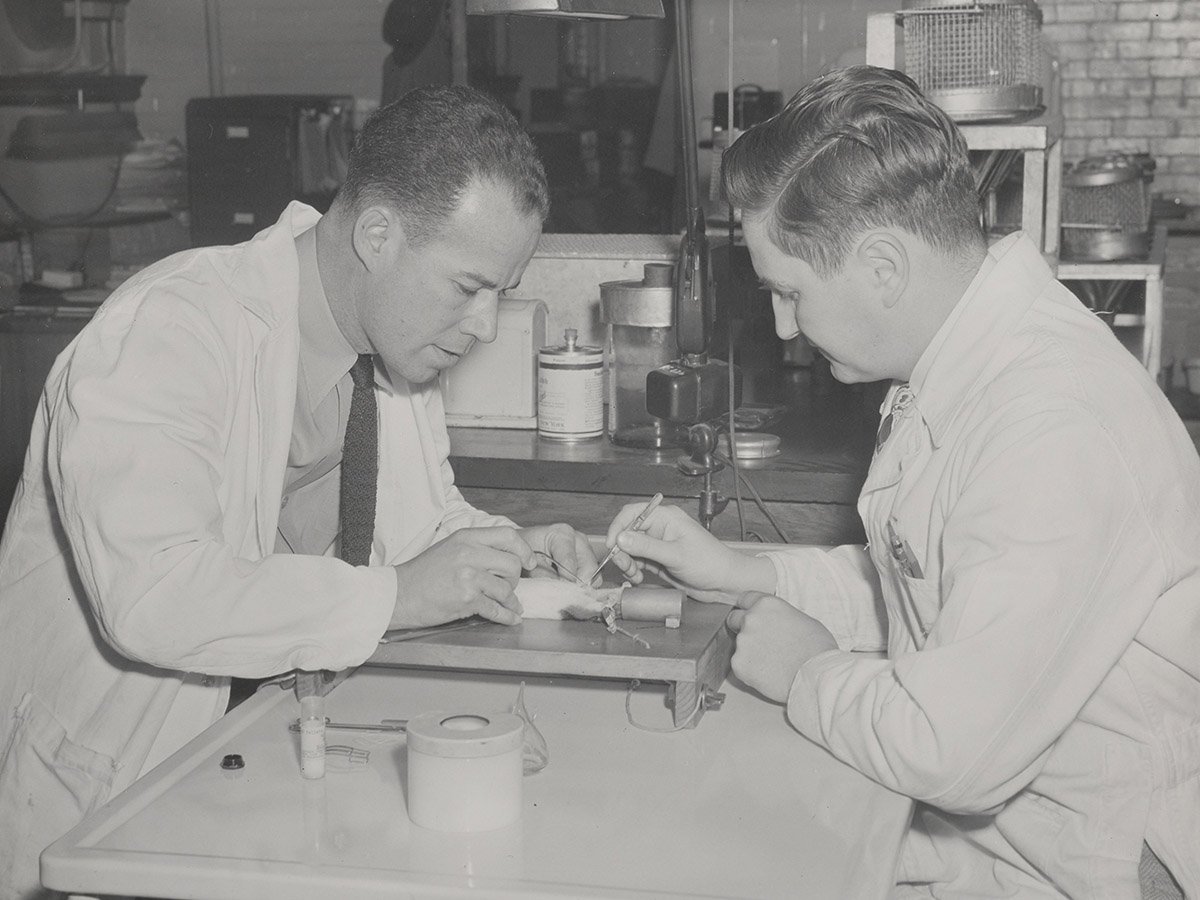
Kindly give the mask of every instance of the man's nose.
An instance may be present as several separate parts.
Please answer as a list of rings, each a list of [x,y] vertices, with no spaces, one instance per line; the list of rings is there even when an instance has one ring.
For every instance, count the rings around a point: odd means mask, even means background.
[[[781,298],[779,294],[772,292],[772,301],[776,330],[778,337],[783,340],[789,340],[798,336],[800,331],[796,321],[794,304]]]
[[[490,343],[496,339],[498,328],[498,311],[499,291],[480,291],[468,310],[468,314],[463,323],[462,330],[482,343]]]

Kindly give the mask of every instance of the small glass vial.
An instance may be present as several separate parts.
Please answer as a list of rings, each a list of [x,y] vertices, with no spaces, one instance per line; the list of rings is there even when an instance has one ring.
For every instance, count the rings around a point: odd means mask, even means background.
[[[326,722],[323,696],[311,695],[300,699],[300,764],[302,777],[309,779],[319,779],[325,776],[325,738]]]

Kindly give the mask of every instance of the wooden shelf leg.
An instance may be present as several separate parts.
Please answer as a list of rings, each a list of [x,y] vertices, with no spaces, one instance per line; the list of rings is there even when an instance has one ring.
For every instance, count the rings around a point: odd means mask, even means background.
[[[1046,243],[1046,152],[1042,150],[1026,150],[1024,156],[1022,206],[1022,228],[1037,247],[1044,247]]]
[[[1164,284],[1161,274],[1147,277],[1145,281],[1145,301],[1142,343],[1142,362],[1156,382],[1161,384],[1162,355],[1163,305]]]
[[[1059,252],[1061,221],[1061,203],[1062,161],[1063,149],[1061,140],[1055,140],[1049,147],[1046,165],[1045,200],[1045,239],[1044,252],[1049,256],[1056,259]]]

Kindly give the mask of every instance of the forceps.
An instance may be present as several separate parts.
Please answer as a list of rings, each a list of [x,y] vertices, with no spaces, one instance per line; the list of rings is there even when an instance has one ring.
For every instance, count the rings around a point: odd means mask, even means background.
[[[325,727],[329,729],[376,732],[406,732],[407,719],[385,719],[377,724],[371,723],[346,723],[334,722],[326,718]],[[289,723],[289,730],[293,732],[301,731],[300,723],[297,721]]]

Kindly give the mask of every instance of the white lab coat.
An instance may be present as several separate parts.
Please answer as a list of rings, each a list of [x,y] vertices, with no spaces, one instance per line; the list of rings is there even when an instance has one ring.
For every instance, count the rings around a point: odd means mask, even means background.
[[[819,655],[801,667],[788,698],[788,716],[797,729],[879,783],[920,800],[899,870],[899,896],[1138,898],[1138,858],[1145,838],[1190,894],[1200,892],[1200,457],[1161,391],[1106,328],[1056,281],[1028,238],[1013,236],[994,246],[980,274],[920,360],[911,382],[915,396],[873,462],[858,503],[869,546],[772,552],[781,595],[828,624],[842,648]],[[889,525],[916,564],[909,574],[893,555]],[[887,648],[886,660],[844,651]]]
[[[407,560],[458,527],[512,523],[474,510],[457,491],[447,459],[449,447],[437,384],[391,386],[385,372],[377,373],[381,461],[373,567],[352,567],[331,556],[297,556],[273,553],[294,411],[299,343],[297,234],[315,224],[318,214],[304,205],[292,203],[277,223],[243,245],[181,252],[141,272],[113,294],[55,363],[38,410],[22,479],[0,545],[0,786],[0,898],[24,896],[35,887],[37,853],[71,826],[223,714],[230,676],[264,677],[296,668],[340,670],[360,664],[372,653],[393,612],[397,578],[389,565]]]

